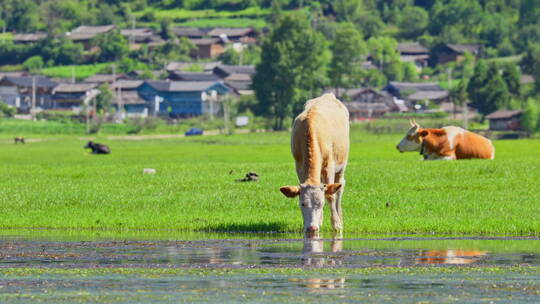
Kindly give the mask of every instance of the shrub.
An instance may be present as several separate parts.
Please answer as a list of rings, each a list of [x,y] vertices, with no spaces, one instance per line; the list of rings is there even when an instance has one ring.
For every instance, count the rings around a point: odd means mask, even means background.
[[[0,101],[0,117],[13,117],[16,113],[16,108],[9,105],[5,103]]]

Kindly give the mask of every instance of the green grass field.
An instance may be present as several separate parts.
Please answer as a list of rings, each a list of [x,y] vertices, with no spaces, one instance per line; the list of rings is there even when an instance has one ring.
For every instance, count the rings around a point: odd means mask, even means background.
[[[178,21],[181,20],[186,20],[196,18],[237,18],[239,17],[244,18],[248,17],[257,18],[265,16],[270,13],[270,9],[262,9],[258,7],[251,7],[243,10],[233,11],[217,11],[213,9],[199,10],[175,9],[162,10],[150,9],[143,11],[135,12],[134,14],[137,18],[149,13],[153,13],[156,19],[161,19],[166,18]]]
[[[98,64],[79,65],[73,66],[75,69],[75,75],[76,79],[80,80],[91,76],[99,73],[112,64],[108,63],[96,63]],[[68,78],[72,78],[72,66],[56,66],[54,67],[50,67],[42,69],[41,72],[44,75],[51,77]]]
[[[289,133],[269,133],[152,140],[113,140],[103,137],[96,140],[110,145],[113,154],[105,156],[92,155],[82,149],[87,138],[73,136],[53,137],[29,136],[30,144],[14,145],[6,133],[0,137],[0,177],[2,184],[0,195],[1,228],[124,229],[143,229],[200,231],[300,231],[302,223],[298,201],[284,198],[278,190],[280,186],[297,183],[289,147]],[[356,129],[352,133],[352,142],[344,200],[345,234],[368,232],[379,233],[452,233],[506,235],[540,235],[540,192],[540,140],[496,141],[496,159],[492,161],[479,160],[422,162],[416,153],[399,154],[394,148],[401,134],[375,136]],[[260,173],[261,179],[258,183],[238,183],[234,181],[249,171]],[[157,168],[157,175],[142,175],[143,168]],[[327,212],[323,230],[330,231],[329,216]]]
[[[179,26],[192,27],[201,27],[203,28],[220,27],[236,28],[241,27],[252,27],[260,29],[266,26],[266,21],[262,19],[240,18],[202,18],[198,19],[190,20],[175,24]]]

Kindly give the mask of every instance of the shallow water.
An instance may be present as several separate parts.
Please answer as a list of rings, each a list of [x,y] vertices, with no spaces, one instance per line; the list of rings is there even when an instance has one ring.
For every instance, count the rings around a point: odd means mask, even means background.
[[[298,235],[219,235],[191,234],[187,236],[166,236],[154,241],[146,237],[126,236],[43,235],[4,233],[0,238],[0,302],[47,302],[51,303],[92,302],[220,302],[225,303],[248,302],[266,303],[287,302],[393,302],[412,303],[420,301],[437,302],[529,302],[540,301],[540,274],[536,266],[540,266],[540,242],[537,238],[419,237],[404,236],[394,237],[363,236],[340,239],[306,239]]]

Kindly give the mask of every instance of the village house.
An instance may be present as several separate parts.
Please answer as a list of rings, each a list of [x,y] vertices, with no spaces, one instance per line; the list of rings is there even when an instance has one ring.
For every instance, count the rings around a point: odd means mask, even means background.
[[[254,93],[252,86],[252,75],[248,74],[232,74],[224,79],[226,85],[233,89],[234,93],[239,96],[248,95],[253,95]]]
[[[198,63],[190,62],[171,62],[166,66],[166,70],[169,71],[186,71],[190,69],[195,65],[201,67],[204,72],[212,72],[216,66],[220,65],[222,63],[219,61],[216,61],[212,62],[202,62]]]
[[[4,76],[0,81],[0,100],[10,105],[15,107],[22,112],[28,112],[32,105],[32,101],[33,91],[35,91],[35,107],[44,109],[52,107],[52,91],[58,84],[43,76]]]
[[[129,42],[131,50],[136,50],[140,49],[142,45],[146,45],[147,47],[151,49],[164,44],[166,42],[160,36],[155,34],[153,30],[149,28],[136,28],[134,29],[125,29],[120,32]]]
[[[175,81],[218,81],[220,78],[216,75],[210,72],[193,72],[175,71],[171,71],[168,76],[167,79]]]
[[[26,44],[35,43],[39,42],[43,40],[47,37],[46,33],[41,32],[37,32],[35,33],[25,33],[15,34],[12,39],[13,42],[17,44]]]
[[[117,75],[109,74],[95,74],[85,79],[84,82],[90,83],[105,84],[105,83],[112,84],[112,83],[121,79],[127,79],[126,75],[120,74],[115,74]]]
[[[175,35],[179,37],[183,37],[191,39],[198,39],[202,38],[206,36],[206,32],[199,28],[193,27],[174,27],[173,26],[172,31]]]
[[[150,106],[150,113],[154,114],[167,115],[174,117],[191,117],[206,114],[217,115],[220,111],[220,101],[232,92],[222,81],[145,81],[138,89],[140,95]]]
[[[399,52],[400,56],[400,62],[411,62],[415,64],[418,70],[420,70],[428,66],[429,56],[429,50],[416,42],[409,42],[405,43],[399,43],[397,47],[397,51]]]
[[[255,75],[256,71],[254,65],[230,65],[220,64],[213,69],[213,73],[220,77],[220,78],[225,79],[230,76],[234,74],[242,74],[246,75],[251,76]]]
[[[214,28],[207,33],[207,35],[213,38],[218,38],[222,39],[226,42],[238,43],[247,44],[256,44],[258,37],[258,33],[255,29],[251,28]]]
[[[430,107],[430,103],[434,103],[438,104],[444,101],[448,100],[448,91],[444,90],[438,83],[432,82],[399,82],[391,81],[383,90],[394,96],[396,100],[404,100],[410,106],[411,110],[425,110]]]
[[[462,61],[466,52],[470,53],[476,57],[479,53],[481,45],[475,44],[443,44],[437,48],[437,64],[445,64],[449,62],[457,62]]]
[[[521,123],[521,116],[523,112],[522,110],[499,110],[486,116],[489,121],[489,130],[494,131],[519,131],[523,130]]]
[[[100,92],[97,88],[98,85],[94,83],[63,83],[54,88],[52,98],[53,104],[52,108],[57,109],[79,111],[81,110],[83,105],[91,105],[93,101]]]
[[[85,49],[87,50],[91,48],[90,41],[99,35],[109,33],[113,31],[117,27],[114,25],[104,25],[102,26],[80,26],[74,29],[70,32],[66,33],[66,36],[71,40],[78,43],[82,43]]]
[[[393,96],[384,91],[377,91],[371,88],[353,88],[351,89],[337,89],[339,90],[332,89],[327,91],[335,94],[341,100],[342,100],[349,111],[351,121],[368,119],[381,117],[390,112],[403,112],[408,110],[404,103],[396,103]]]
[[[114,93],[114,96],[112,100],[112,106],[118,111],[121,107],[126,117],[147,117],[149,114],[149,103],[139,95],[138,88],[145,82],[142,80],[128,80],[122,79],[114,83],[111,87]]]
[[[225,48],[224,44],[222,40],[218,38],[202,38],[198,39],[191,39],[191,42],[197,47],[190,53],[191,57],[199,59],[214,58],[218,57],[225,52]]]

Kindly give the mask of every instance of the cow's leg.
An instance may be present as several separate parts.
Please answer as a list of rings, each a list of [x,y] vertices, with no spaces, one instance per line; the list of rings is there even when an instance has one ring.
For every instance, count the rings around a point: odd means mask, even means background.
[[[334,230],[341,232],[343,229],[343,221],[342,204],[341,206],[342,201],[342,197],[344,190],[346,182],[344,176],[344,169],[339,172],[335,174],[335,181],[341,184],[342,185],[335,195],[335,201],[334,203],[338,218],[339,218],[339,222],[336,229],[334,226]]]
[[[331,219],[333,230],[337,232],[342,232],[342,222],[339,209],[337,205],[337,199],[338,195],[336,193],[331,195],[326,195],[326,199],[331,209]],[[327,184],[331,184],[335,183],[336,179],[335,166],[332,164],[326,168],[324,176],[324,182]]]

